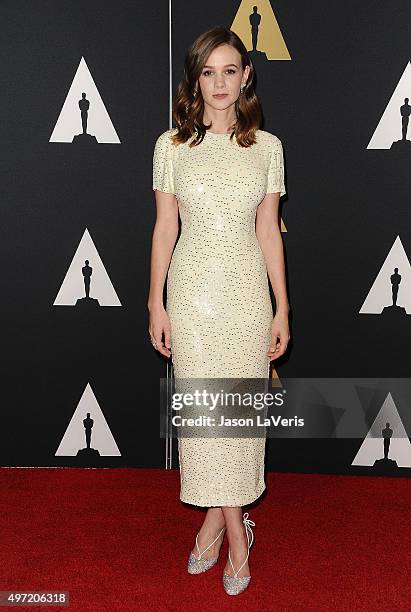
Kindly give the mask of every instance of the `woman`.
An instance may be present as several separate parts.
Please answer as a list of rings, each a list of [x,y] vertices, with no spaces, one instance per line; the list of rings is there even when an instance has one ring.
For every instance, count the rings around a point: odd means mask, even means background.
[[[173,114],[176,127],[161,133],[155,144],[153,159],[153,176],[157,213],[152,242],[151,275],[149,298],[149,334],[154,347],[163,355],[172,358],[175,378],[268,378],[270,361],[285,353],[289,339],[288,313],[282,240],[278,220],[279,198],[285,193],[282,145],[278,137],[260,128],[262,116],[260,104],[253,88],[254,74],[252,63],[242,42],[234,32],[222,27],[214,27],[197,38],[186,54],[184,75],[173,103]],[[229,543],[229,553],[223,576],[223,588],[230,596],[244,591],[251,579],[248,562],[249,550],[254,538],[248,513],[242,514],[242,506],[255,501],[265,489],[264,476],[265,438],[186,438],[178,439],[181,488],[180,501],[209,508],[188,559],[188,570],[191,574],[206,571],[215,564],[226,530]],[[276,298],[276,313],[274,317],[269,291],[267,272]],[[167,312],[164,308],[162,296],[167,271]],[[173,252],[178,233],[178,212],[181,218],[181,235]]]

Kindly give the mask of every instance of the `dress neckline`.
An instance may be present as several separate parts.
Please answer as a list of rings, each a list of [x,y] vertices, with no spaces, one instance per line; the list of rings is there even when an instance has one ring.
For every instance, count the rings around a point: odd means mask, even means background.
[[[211,132],[207,130],[206,130],[205,134],[209,134],[213,136],[229,136],[231,135],[231,131],[229,134],[228,132],[224,133],[217,133]]]
[[[226,138],[231,136],[231,132],[219,132],[221,133],[215,132],[209,132],[207,129],[205,133],[214,138]]]

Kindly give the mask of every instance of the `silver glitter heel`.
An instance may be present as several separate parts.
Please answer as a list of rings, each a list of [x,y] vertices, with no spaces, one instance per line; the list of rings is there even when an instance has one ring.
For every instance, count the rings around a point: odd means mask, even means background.
[[[215,539],[206,549],[201,552],[198,545],[198,533],[196,536],[196,544],[199,555],[197,558],[191,551],[188,561],[187,569],[189,574],[198,574],[206,571],[212,567],[218,562],[218,558],[206,559],[201,558],[204,553],[213,545],[224,531],[226,527],[223,527],[218,535]]]
[[[251,576],[238,577],[237,575],[248,560],[249,556],[249,551],[254,539],[254,535],[250,526],[255,526],[255,524],[252,520],[248,519],[249,514],[244,512],[243,517],[243,525],[244,523],[247,539],[248,547],[246,559],[237,571],[235,571],[232,563],[229,548],[229,560],[235,576],[230,576],[224,572],[223,577],[223,585],[227,594],[232,595],[236,595],[244,591],[248,586],[251,580]],[[248,531],[251,535],[251,539],[249,539]]]

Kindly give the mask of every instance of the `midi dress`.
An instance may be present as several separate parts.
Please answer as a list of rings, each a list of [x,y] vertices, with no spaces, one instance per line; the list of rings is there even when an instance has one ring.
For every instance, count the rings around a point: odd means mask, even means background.
[[[190,148],[188,142],[174,146],[170,138],[178,129],[172,128],[160,134],[155,143],[153,158],[153,189],[176,195],[181,222],[181,233],[173,252],[168,270],[166,307],[171,327],[171,356],[175,378],[268,378],[270,362],[267,352],[270,346],[273,314],[265,259],[256,236],[255,225],[257,207],[267,193],[285,194],[283,148],[280,139],[269,131],[257,129],[255,145],[242,147],[228,134],[206,133],[201,143]],[[198,506],[243,506],[256,500],[266,488],[264,478],[266,436],[248,438],[188,437],[178,438],[180,478],[180,501]]]

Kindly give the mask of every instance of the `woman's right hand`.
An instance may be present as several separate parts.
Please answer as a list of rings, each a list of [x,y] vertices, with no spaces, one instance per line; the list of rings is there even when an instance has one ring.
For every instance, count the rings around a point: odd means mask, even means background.
[[[149,308],[149,333],[151,341],[156,343],[155,349],[168,358],[171,354],[171,326],[169,317],[163,305],[161,305]],[[164,332],[164,345],[162,338]]]

